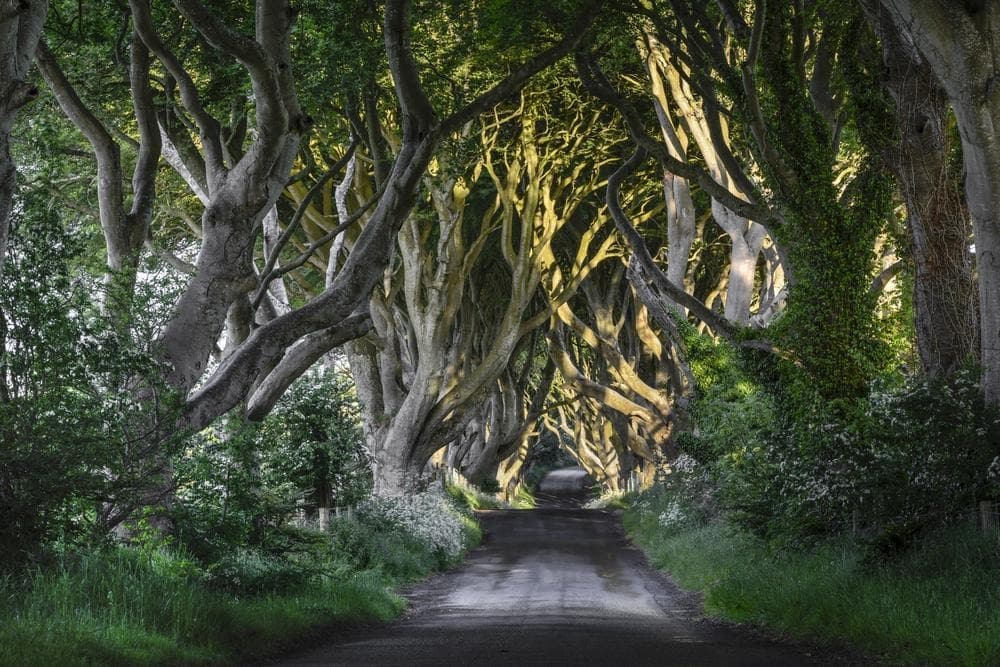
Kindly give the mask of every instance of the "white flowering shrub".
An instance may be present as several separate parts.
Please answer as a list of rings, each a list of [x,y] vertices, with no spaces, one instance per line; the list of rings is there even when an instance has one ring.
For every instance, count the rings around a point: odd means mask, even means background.
[[[674,533],[707,523],[718,515],[718,507],[715,499],[716,489],[709,466],[704,465],[688,454],[683,454],[659,471],[656,484],[638,496],[631,504],[631,510],[637,515],[642,516],[644,521],[655,522],[658,531],[665,534]]]
[[[838,531],[856,531],[880,547],[893,549],[904,544],[923,527],[973,510],[976,500],[997,494],[998,480],[990,478],[991,465],[1000,450],[1000,418],[984,406],[980,390],[972,374],[961,374],[950,382],[924,380],[893,391],[873,391],[869,400],[854,404],[818,405],[809,418],[789,419],[768,439],[733,448],[716,465],[722,505],[741,523],[765,535],[799,540]]]
[[[673,498],[668,501],[665,509],[658,515],[657,520],[660,526],[667,529],[674,529],[682,527],[689,522],[689,517],[679,499]]]
[[[438,552],[450,559],[459,556],[465,547],[464,515],[439,491],[426,491],[415,495],[398,497],[383,497],[373,496],[358,507],[359,522],[378,528],[402,530],[415,538],[432,551]]]

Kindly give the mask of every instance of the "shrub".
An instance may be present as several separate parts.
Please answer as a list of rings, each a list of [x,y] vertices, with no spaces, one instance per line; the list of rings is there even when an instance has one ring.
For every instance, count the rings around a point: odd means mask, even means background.
[[[396,528],[410,534],[432,551],[437,552],[449,559],[457,558],[463,551],[466,545],[463,517],[459,510],[442,495],[434,491],[428,491],[416,495],[403,497],[372,497],[358,508],[359,520],[363,523],[381,530]]]
[[[996,481],[990,478],[990,466],[1000,449],[1000,419],[984,405],[980,388],[971,373],[962,373],[949,381],[921,380],[892,391],[874,391],[870,399],[852,404],[817,405],[805,420],[784,420],[785,427],[751,446],[738,445],[719,461],[717,468],[721,500],[737,521],[763,535],[799,538],[854,529],[882,550],[900,547],[926,526],[940,524],[972,510],[976,500],[996,493]]]
[[[155,416],[133,391],[137,383],[148,387],[151,359],[132,343],[129,331],[94,310],[92,293],[103,289],[99,281],[76,267],[83,249],[83,240],[62,228],[61,222],[42,204],[28,201],[18,213],[0,280],[0,452],[0,568],[37,556],[56,540],[70,545],[103,533],[117,521],[110,510],[131,506],[137,488],[161,461],[149,451],[147,434]]]
[[[287,523],[299,513],[305,514],[336,499],[338,503],[351,504],[367,497],[371,488],[370,460],[361,436],[357,400],[343,371],[324,367],[312,370],[297,381],[262,423],[249,423],[230,417],[190,439],[184,454],[178,457],[175,467],[180,484],[174,510],[179,542],[206,562],[214,562],[232,548],[250,547],[260,550],[264,556],[288,545]]]

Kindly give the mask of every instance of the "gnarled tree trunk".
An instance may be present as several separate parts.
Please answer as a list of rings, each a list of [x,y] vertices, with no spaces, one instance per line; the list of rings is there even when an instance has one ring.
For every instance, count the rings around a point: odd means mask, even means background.
[[[0,270],[2,270],[6,253],[14,195],[16,186],[16,167],[10,149],[11,134],[18,110],[39,95],[37,88],[26,80],[42,30],[48,8],[48,0],[0,0]]]
[[[943,86],[954,109],[961,134],[967,199],[975,233],[975,255],[977,267],[980,307],[982,382],[987,401],[994,405],[1000,404],[1000,87],[997,83],[1000,72],[1000,4],[995,2],[938,0],[882,0],[882,6],[889,11],[900,31],[911,36]]]
[[[915,274],[914,300],[917,346],[924,372],[931,376],[945,376],[957,370],[961,364],[979,358],[978,294],[969,245],[972,228],[959,175],[952,173],[948,163],[953,146],[948,130],[950,108],[946,94],[926,58],[921,56],[908,44],[888,15],[878,12],[877,3],[872,0],[866,8],[883,45],[884,85],[896,102],[896,119],[900,137],[899,146],[889,150],[888,162],[895,173],[906,204],[910,247]]]

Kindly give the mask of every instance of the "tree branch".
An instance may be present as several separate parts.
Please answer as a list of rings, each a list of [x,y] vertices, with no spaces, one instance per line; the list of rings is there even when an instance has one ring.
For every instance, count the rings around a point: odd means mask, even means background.
[[[149,0],[129,0],[135,30],[147,47],[157,58],[177,84],[182,103],[194,119],[198,127],[206,159],[206,174],[208,187],[211,192],[224,175],[224,164],[221,140],[221,126],[217,119],[207,112],[201,103],[198,91],[190,75],[174,54],[161,40],[153,24],[150,13]]]
[[[133,200],[129,218],[132,238],[131,244],[136,250],[146,237],[151,223],[156,192],[156,174],[162,147],[162,143],[155,110],[153,92],[149,79],[150,69],[149,51],[136,32],[132,33],[130,57],[130,84],[132,92],[134,112],[139,131],[139,143],[137,159],[133,173]]]
[[[576,60],[578,72],[585,88],[593,95],[616,109],[622,116],[636,145],[657,157],[665,169],[680,177],[697,183],[712,197],[731,210],[746,218],[761,221],[770,221],[774,214],[765,206],[753,203],[733,194],[728,188],[718,183],[706,170],[678,159],[671,154],[662,143],[654,139],[646,132],[641,118],[635,108],[616,91],[590,55],[578,50]]]
[[[354,322],[342,324],[340,327],[322,330],[306,336],[288,350],[277,365],[264,378],[247,402],[246,417],[254,422],[264,418],[271,410],[290,385],[316,362],[331,350],[354,338],[358,338],[366,334],[374,327],[369,313],[362,313]]]
[[[606,200],[610,213],[620,233],[624,236],[638,261],[641,270],[640,277],[650,278],[658,288],[679,304],[687,308],[725,339],[732,341],[737,338],[738,328],[680,287],[672,283],[656,265],[642,237],[631,223],[620,202],[620,188],[625,178],[637,169],[646,158],[646,153],[643,148],[638,148],[635,152],[608,180]]]

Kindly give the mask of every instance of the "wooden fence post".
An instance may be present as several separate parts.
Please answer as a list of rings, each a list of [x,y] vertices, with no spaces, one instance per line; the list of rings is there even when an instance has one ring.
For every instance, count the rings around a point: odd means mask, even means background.
[[[980,501],[979,506],[980,525],[983,532],[988,533],[994,532],[998,530],[997,515],[995,511],[993,502],[989,501]]]

